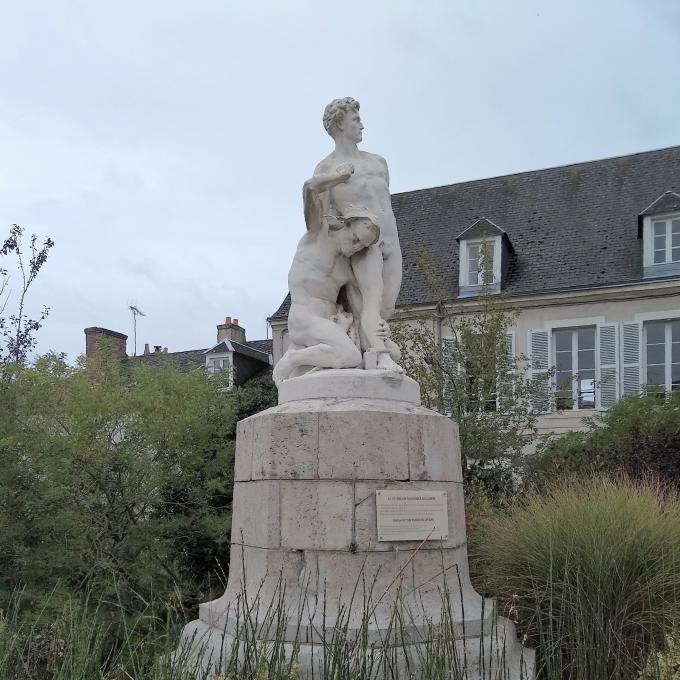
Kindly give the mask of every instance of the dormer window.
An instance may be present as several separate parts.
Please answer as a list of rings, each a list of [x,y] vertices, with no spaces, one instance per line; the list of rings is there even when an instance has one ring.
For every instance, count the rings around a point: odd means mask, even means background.
[[[670,216],[665,219],[652,219],[653,245],[653,264],[663,264],[667,263],[680,262],[680,214],[678,215]]]
[[[467,285],[472,286],[492,285],[494,281],[494,258],[495,242],[482,241],[480,242],[467,243]]]
[[[658,198],[639,215],[639,234],[643,239],[643,272],[645,278],[672,276],[680,274],[680,195],[671,191],[667,191]]]
[[[467,297],[476,296],[482,293],[497,294],[501,291],[503,273],[507,269],[512,246],[505,231],[486,218],[480,218],[457,237],[460,247],[459,280],[459,297]]]
[[[231,369],[231,362],[229,358],[209,358],[207,362],[207,368],[209,373],[213,375],[217,375],[222,371]]]

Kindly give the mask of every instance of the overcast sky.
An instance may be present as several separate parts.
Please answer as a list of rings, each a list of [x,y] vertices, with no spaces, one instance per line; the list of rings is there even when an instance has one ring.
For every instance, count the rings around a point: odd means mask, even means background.
[[[177,351],[211,346],[216,326],[226,315],[239,318],[251,340],[266,337],[265,317],[275,311],[287,290],[286,278],[292,255],[304,228],[300,187],[332,145],[320,122],[324,105],[337,96],[358,98],[365,128],[363,148],[383,155],[389,162],[393,192],[613,156],[680,144],[680,2],[676,0],[419,0],[405,1],[183,0],[0,0],[0,239],[13,222],[57,242],[30,298],[34,310],[44,303],[52,309],[39,338],[38,351],[63,350],[73,359],[84,350],[84,327],[101,326],[129,334],[128,353],[132,353],[132,320],[127,306],[136,303],[147,315],[138,325],[138,352],[146,341]]]

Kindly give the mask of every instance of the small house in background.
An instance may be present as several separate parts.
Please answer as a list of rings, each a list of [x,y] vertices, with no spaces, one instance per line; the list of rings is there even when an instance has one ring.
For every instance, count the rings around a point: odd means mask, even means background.
[[[245,331],[236,318],[226,317],[224,323],[217,325],[216,343],[212,347],[176,352],[169,352],[167,347],[155,344],[152,351],[149,344],[145,344],[144,353],[137,356],[127,356],[127,335],[122,333],[99,327],[91,327],[84,330],[86,338],[86,357],[92,357],[104,343],[120,358],[129,362],[136,362],[151,365],[171,364],[181,372],[196,370],[207,370],[211,375],[226,371],[230,386],[239,386],[249,379],[270,370],[272,362],[272,340],[247,340]]]

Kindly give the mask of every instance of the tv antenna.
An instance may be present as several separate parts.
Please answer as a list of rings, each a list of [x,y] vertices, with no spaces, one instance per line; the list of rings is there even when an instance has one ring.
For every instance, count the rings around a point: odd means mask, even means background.
[[[135,305],[130,305],[129,308],[132,314],[133,318],[133,332],[134,356],[136,356],[137,344],[137,316],[145,317],[147,315]]]

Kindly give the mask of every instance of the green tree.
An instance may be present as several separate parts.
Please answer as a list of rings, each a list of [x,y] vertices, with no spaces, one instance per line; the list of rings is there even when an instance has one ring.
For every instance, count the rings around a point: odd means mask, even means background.
[[[45,306],[37,319],[30,318],[26,312],[27,296],[30,288],[47,260],[48,254],[54,243],[48,236],[40,246],[36,234],[31,235],[29,241],[29,257],[26,261],[23,241],[24,229],[15,223],[10,229],[10,233],[0,248],[0,258],[14,258],[15,264],[14,278],[18,280],[18,285],[13,286],[16,294],[16,308],[9,316],[5,316],[9,301],[12,287],[12,275],[6,265],[0,259],[0,374],[3,383],[9,381],[13,374],[12,367],[26,362],[29,352],[35,347],[36,335],[49,311]]]
[[[33,367],[22,368],[0,394],[0,580],[6,590],[27,585],[38,597],[56,586],[75,592],[88,592],[93,601],[114,601],[133,610],[153,599],[166,602],[169,609],[210,597],[220,567],[228,567],[236,415],[245,415],[271,403],[271,379],[258,378],[251,389],[246,386],[228,394],[218,376],[208,376],[203,371],[181,374],[171,366],[149,367],[117,359],[105,351],[74,369],[56,354],[40,358]]]
[[[436,296],[435,312],[413,319],[399,318],[392,325],[392,335],[402,349],[402,364],[408,374],[420,383],[424,404],[451,417],[458,423],[464,472],[469,480],[473,479],[494,490],[512,486],[512,474],[510,464],[515,462],[524,448],[536,439],[537,410],[530,408],[530,403],[543,402],[551,397],[547,381],[528,378],[527,357],[515,354],[509,336],[518,314],[503,298],[490,294],[484,286],[473,308],[463,310],[447,297],[437,275],[425,257],[420,262]],[[440,338],[433,322],[439,320],[444,337]]]

